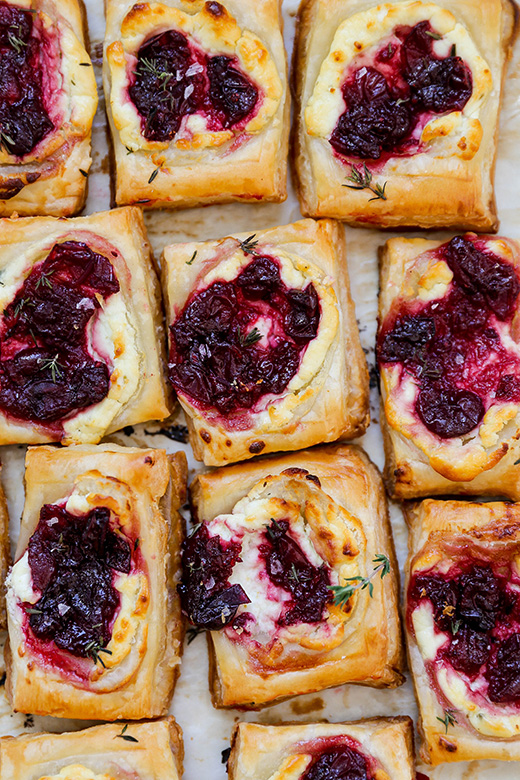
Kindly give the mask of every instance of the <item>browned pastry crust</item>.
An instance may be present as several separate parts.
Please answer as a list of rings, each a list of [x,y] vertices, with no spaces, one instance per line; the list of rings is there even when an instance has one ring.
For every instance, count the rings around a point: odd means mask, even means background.
[[[184,452],[169,456],[162,450],[127,448],[109,444],[85,445],[67,449],[48,447],[29,448],[26,460],[26,498],[14,568],[9,578],[8,607],[9,641],[6,651],[7,680],[5,689],[14,711],[82,719],[138,719],[166,715],[179,669],[184,631],[177,588],[183,527],[178,510],[185,500],[187,467]],[[127,524],[137,536],[144,565],[137,586],[129,574],[120,586],[122,608],[117,616],[103,669],[93,660],[88,679],[79,681],[56,666],[42,664],[25,639],[19,575],[15,575],[18,566],[30,576],[24,556],[29,540],[38,524],[41,506],[65,500],[79,507],[110,506],[121,524]]]
[[[57,47],[62,110],[54,129],[37,146],[33,152],[20,159],[0,149],[0,217],[15,214],[23,216],[43,215],[70,216],[81,211],[86,201],[88,173],[91,165],[91,129],[98,101],[95,77],[88,50],[88,38],[86,14],[82,0],[30,0],[25,6],[35,10]],[[55,88],[54,97],[58,96],[58,87]],[[16,0],[6,0],[16,6]]]
[[[363,576],[372,573],[374,555],[383,554],[390,558],[391,566],[388,576],[373,579],[374,595],[371,599],[367,591],[358,591],[347,615],[332,605],[327,620],[328,640],[317,634],[313,643],[313,632],[303,624],[296,625],[292,636],[280,634],[273,646],[236,642],[223,631],[210,632],[210,684],[215,707],[239,706],[253,709],[278,699],[352,682],[378,687],[394,687],[404,682],[401,674],[403,660],[398,612],[398,569],[394,552],[384,492],[378,472],[360,448],[346,445],[331,445],[279,456],[272,456],[198,475],[190,488],[196,521],[208,521],[234,511],[248,514],[244,502],[260,499],[252,517],[257,522],[261,512],[267,512],[265,522],[269,524],[270,512],[283,517],[284,507],[276,497],[262,503],[262,494],[276,496],[276,484],[282,480],[282,495],[291,503],[299,495],[305,495],[305,508],[300,509],[309,525],[310,538],[339,580],[353,572]]]
[[[157,0],[153,3],[140,4],[130,0],[105,0],[107,19],[104,64],[104,87],[113,148],[115,203],[120,204],[142,203],[145,208],[181,208],[213,203],[270,201],[279,202],[287,198],[286,178],[290,116],[290,97],[287,81],[287,66],[282,34],[281,0],[227,0],[221,3],[211,3],[204,0]],[[128,81],[125,71],[129,57],[133,59],[143,40],[164,28],[179,30],[193,38],[203,49],[213,54],[237,56],[243,69],[260,88],[262,95],[260,109],[242,131],[212,131],[200,125],[201,116],[186,133],[182,127],[170,143],[148,142],[141,132],[139,114],[127,96]]]
[[[464,688],[458,689],[451,676],[439,683],[439,676],[433,683],[426,669],[424,655],[431,648],[431,620],[421,619],[412,631],[409,620],[405,620],[408,657],[420,713],[419,730],[422,742],[421,757],[425,762],[435,765],[445,762],[470,761],[485,759],[520,761],[520,721],[517,708],[506,705],[496,705],[492,708],[476,703]],[[520,538],[520,505],[497,502],[480,503],[450,500],[446,501],[428,499],[406,505],[405,515],[410,528],[408,561],[405,568],[407,589],[411,576],[422,571],[429,572],[436,564],[446,567],[451,560],[465,559],[473,553],[495,560],[510,560],[512,554],[517,567]],[[446,706],[454,716],[454,722],[445,726]],[[436,688],[449,698],[442,705],[437,695]],[[417,642],[417,630],[422,634]]]
[[[415,779],[413,740],[413,722],[407,717],[371,718],[349,723],[334,723],[284,724],[277,726],[267,726],[254,723],[237,723],[232,738],[232,748],[228,764],[229,780],[300,780],[310,762],[310,756],[305,750],[305,743],[316,743],[319,739],[322,745],[327,738],[339,739],[343,736],[355,740],[364,754],[379,762],[374,774],[375,780],[411,780]]]
[[[436,19],[449,18],[451,13],[469,34],[473,55],[466,46],[466,34],[462,31],[454,32],[453,42],[469,57],[477,103],[484,101],[480,108],[468,110],[468,124],[458,145],[456,132],[454,149],[446,145],[461,116],[456,111],[435,120],[437,125],[423,153],[406,158],[391,158],[373,178],[373,184],[386,182],[386,199],[368,200],[373,195],[365,189],[357,191],[344,186],[350,168],[335,159],[326,136],[311,135],[305,116],[322,64],[327,57],[351,58],[351,52],[330,48],[337,29],[344,21],[364,11],[368,15],[343,34],[346,47],[361,37],[374,44],[373,25],[378,24],[375,0],[301,0],[293,65],[296,108],[292,150],[296,184],[303,214],[307,216],[339,218],[357,226],[376,227],[416,226],[425,228],[440,227],[494,231],[498,225],[493,185],[499,113],[504,72],[517,29],[517,7],[512,0],[447,0],[439,6],[427,3],[426,18],[434,14]],[[316,125],[327,124],[327,107],[316,101],[314,111]],[[389,18],[398,13],[401,3],[387,3],[376,7],[391,9]],[[410,1],[410,13],[415,15],[421,3]],[[446,30],[454,28],[454,21],[446,22]],[[403,17],[397,23],[406,23]]]
[[[478,427],[467,436],[441,440],[428,431],[424,425],[411,421],[404,390],[394,384],[392,366],[381,366],[381,423],[385,452],[384,480],[390,495],[395,498],[406,499],[432,495],[467,494],[505,496],[513,500],[520,500],[520,469],[517,462],[520,457],[520,412],[510,403],[496,401],[483,418]],[[437,258],[430,259],[427,252],[435,249],[445,242],[422,239],[393,238],[387,241],[380,253],[379,323],[380,327],[398,301],[429,300],[428,296],[439,297],[449,284],[445,271],[446,263],[435,263]],[[488,248],[520,271],[520,247],[517,241],[504,238],[489,238]],[[514,339],[516,331],[516,312],[510,330]]]
[[[178,780],[182,777],[183,765],[183,746],[181,729],[172,716],[162,720],[129,724],[123,734],[122,724],[108,724],[94,727],[81,731],[57,734],[31,734],[18,737],[4,737],[0,739],[0,769],[2,780],[101,780],[114,780],[131,775],[136,780]]]
[[[138,207],[128,207],[67,220],[50,217],[12,218],[0,221],[0,271],[2,278],[0,289],[0,308],[4,309],[14,298],[19,288],[34,266],[44,260],[55,243],[71,240],[85,243],[108,257],[112,264],[120,285],[120,291],[111,297],[101,313],[99,321],[106,333],[109,343],[108,351],[112,365],[109,393],[102,401],[64,421],[61,436],[61,444],[96,443],[104,436],[126,426],[167,417],[170,410],[170,394],[164,378],[165,342],[160,288],[153,264],[142,213]],[[0,444],[26,443],[35,444],[56,440],[61,434],[36,423],[17,420],[0,413]]]
[[[0,629],[5,629],[7,624],[6,619],[5,594],[5,580],[11,559],[9,535],[9,519],[7,503],[1,482],[0,482],[0,581],[1,585],[0,590]]]
[[[259,231],[255,235],[256,251],[281,259],[283,273],[303,287],[312,281],[320,297],[321,319],[317,337],[310,343],[297,373],[284,392],[270,403],[267,411],[262,407],[263,399],[257,404],[261,410],[250,413],[248,426],[233,427],[220,418],[199,409],[183,394],[179,399],[185,411],[195,457],[208,465],[223,465],[273,451],[298,449],[326,441],[349,439],[363,434],[369,422],[368,397],[368,371],[359,338],[354,306],[350,293],[343,226],[331,220],[303,220],[292,224]],[[171,324],[195,290],[204,289],[222,273],[226,279],[234,278],[244,264],[254,257],[243,253],[239,243],[248,237],[246,233],[215,241],[175,244],[165,248],[162,263],[167,322]]]

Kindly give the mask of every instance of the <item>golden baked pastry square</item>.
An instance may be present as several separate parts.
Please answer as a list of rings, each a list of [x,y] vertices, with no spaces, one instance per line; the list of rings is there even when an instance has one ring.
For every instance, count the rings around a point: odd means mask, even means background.
[[[202,524],[194,529],[183,546],[183,574],[180,589],[183,610],[195,625],[208,630],[210,654],[210,686],[215,706],[254,709],[280,699],[347,683],[357,683],[377,687],[396,687],[402,683],[402,654],[398,607],[398,577],[384,492],[379,473],[361,449],[347,445],[329,445],[289,454],[267,457],[198,475],[190,488],[195,521]]]
[[[492,230],[498,226],[493,186],[498,120],[505,66],[516,31],[516,7],[512,0],[447,0],[441,4],[418,0],[375,4],[374,0],[305,0],[301,3],[294,67],[297,102],[293,155],[302,213],[307,216],[339,218],[357,226],[384,227],[408,226]]]
[[[115,200],[117,204],[141,203],[146,207],[187,207],[213,203],[273,201],[285,201],[289,126],[289,97],[286,58],[282,35],[281,3],[277,0],[225,0],[218,2],[200,0],[135,3],[131,0],[106,0],[107,20],[104,65],[104,88],[113,148]]]
[[[445,242],[402,238],[389,239],[381,253],[379,312],[378,361],[381,378],[382,424],[386,456],[385,478],[390,493],[397,498],[411,498],[425,495],[462,493],[504,495],[515,500],[520,499],[520,444],[520,363],[519,322],[520,296],[520,246],[511,239],[465,234]]]
[[[18,737],[4,737],[0,739],[0,768],[2,780],[114,780],[129,775],[136,780],[178,780],[182,775],[183,747],[181,729],[171,717],[153,722],[102,725],[76,732],[56,734],[34,734]]]
[[[422,739],[421,757],[429,763],[490,759],[516,761],[520,760],[520,608],[519,595],[520,573],[520,505],[500,502],[476,503],[428,499],[409,506],[406,513],[410,528],[405,607],[409,657],[420,711],[419,729]]]
[[[238,723],[233,734],[232,747],[228,765],[230,780],[298,780],[308,777],[322,777],[333,776],[336,767],[346,776],[369,776],[377,780],[415,780],[412,719],[405,717],[390,718],[374,718],[348,723],[319,723],[267,726],[251,723]]]
[[[2,82],[0,142],[0,217],[13,214],[69,216],[82,210],[86,197],[88,172],[91,164],[91,128],[98,101],[96,83],[92,65],[86,46],[86,14],[81,0],[54,0],[53,4],[42,0],[5,0],[0,21],[0,34],[2,41]]]
[[[352,438],[363,433],[368,425],[368,376],[350,293],[343,227],[336,222],[306,220],[248,235],[244,233],[218,240],[171,245],[163,251],[163,285],[170,336],[169,377],[186,414],[194,456],[208,465],[220,465],[279,450],[292,450],[327,441]]]
[[[0,220],[0,426],[0,444],[58,442],[63,444],[96,443],[104,436],[125,426],[166,417],[169,413],[166,386],[163,380],[163,324],[160,294],[140,209],[133,207],[66,220],[49,217]]]
[[[26,495],[15,561],[7,580],[8,644],[6,651],[6,693],[14,711],[79,719],[138,719],[158,717],[167,713],[179,668],[184,629],[176,587],[179,577],[179,559],[183,528],[178,510],[186,498],[186,460],[183,452],[169,457],[163,450],[128,448],[104,444],[63,448],[45,447],[29,448],[26,459],[25,485]]]

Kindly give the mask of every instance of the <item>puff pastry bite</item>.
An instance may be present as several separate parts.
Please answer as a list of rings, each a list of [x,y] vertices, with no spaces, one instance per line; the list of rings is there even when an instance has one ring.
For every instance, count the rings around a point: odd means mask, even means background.
[[[273,726],[267,726],[251,723],[240,723],[236,726],[232,741],[232,748],[228,764],[230,780],[318,780],[324,777],[335,780],[414,780],[413,733],[412,720],[406,717],[376,718],[349,723],[319,723]]]
[[[445,242],[398,238],[389,240],[382,251],[379,314],[380,323],[377,352],[380,373],[383,414],[382,427],[385,440],[387,485],[394,496],[404,498],[440,493],[500,494],[515,499],[520,498],[519,470],[516,462],[520,456],[520,336],[519,325],[520,291],[520,246],[513,240],[465,234]]]
[[[2,63],[2,85],[0,91],[0,216],[13,214],[66,216],[80,211],[85,202],[87,177],[91,162],[91,127],[97,104],[97,89],[91,61],[85,47],[86,20],[81,0],[0,0],[0,51]]]
[[[429,763],[483,759],[520,760],[520,604],[519,595],[520,573],[520,504],[494,502],[482,504],[451,500],[443,501],[429,499],[409,506],[406,513],[411,527],[407,580],[406,626],[410,660],[421,715],[422,757]]]
[[[57,734],[33,734],[16,738],[8,737],[0,739],[0,769],[2,780],[178,780],[182,775],[183,747],[181,729],[171,717],[153,722],[127,724],[126,728],[120,724],[103,725],[76,732]]]
[[[141,211],[137,208],[127,208],[64,221],[46,217],[3,220],[0,224],[0,420],[0,444],[59,441],[63,444],[96,443],[106,434],[132,424],[166,417],[169,413],[163,371],[163,327],[159,288],[152,263]]]
[[[418,0],[377,4],[372,0],[303,0],[300,10],[299,33],[295,54],[294,75],[298,100],[294,154],[301,207],[305,216],[335,217],[359,226],[441,226],[483,230],[497,229],[493,184],[497,127],[504,68],[516,30],[516,7],[511,0],[447,0],[440,5]]]
[[[350,294],[343,228],[336,222],[306,220],[251,235],[242,234],[213,241],[167,246],[163,256],[163,282],[170,333],[169,378],[186,413],[194,456],[209,465],[221,465],[278,450],[288,450],[362,434],[368,423],[368,375]]]
[[[167,712],[180,662],[183,628],[177,591],[182,524],[178,511],[185,499],[186,463],[184,452],[169,457],[163,450],[128,448],[105,444],[61,449],[50,447],[29,448],[26,460],[26,498],[14,566],[7,577],[7,600],[9,643],[6,651],[7,695],[14,711],[81,719],[139,719],[161,716]]]
[[[179,588],[184,611],[195,625],[209,630],[210,659],[210,685],[216,707],[256,708],[278,699],[350,682],[380,687],[394,687],[403,683],[399,620],[397,612],[397,572],[383,489],[378,472],[360,448],[344,445],[333,445],[236,465],[197,476],[191,488],[195,520],[200,523],[183,544],[183,581]]]
[[[115,199],[118,204],[141,202],[147,207],[183,207],[233,201],[283,201],[286,197],[286,163],[289,127],[289,99],[286,75],[286,59],[281,30],[281,3],[277,0],[227,0],[220,2],[173,0],[135,4],[130,0],[106,0],[107,24],[105,44],[104,85],[115,160]]]

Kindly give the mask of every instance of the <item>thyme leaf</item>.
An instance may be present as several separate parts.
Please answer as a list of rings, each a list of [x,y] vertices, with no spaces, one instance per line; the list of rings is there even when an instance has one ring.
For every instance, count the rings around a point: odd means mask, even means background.
[[[123,740],[135,743],[137,743],[140,741],[138,739],[126,733],[128,728],[128,724],[125,724],[120,734],[115,735],[114,739],[115,738],[122,738]]]
[[[158,174],[160,170],[160,167],[157,167],[152,173],[149,178],[148,180],[148,184],[150,184],[154,181]]]
[[[239,341],[240,345],[245,347],[254,345],[257,342],[263,338],[263,334],[259,331],[256,326],[248,333],[244,335],[239,328]]]
[[[389,558],[382,554],[377,554],[373,560],[374,568],[371,574],[365,577],[360,576],[350,577],[344,581],[350,584],[335,586],[328,586],[334,595],[334,605],[344,607],[356,591],[360,589],[363,590],[367,589],[371,598],[373,595],[373,584],[371,580],[380,572],[381,579],[389,573],[391,564]]]
[[[63,373],[61,369],[64,367],[58,362],[59,353],[58,353],[52,358],[44,359],[40,361],[40,370],[50,370],[51,374],[52,382],[56,384],[56,377],[60,378]]]
[[[191,266],[195,259],[197,255],[197,250],[195,250],[192,256],[189,261],[186,261],[186,264]]]
[[[362,171],[351,164],[351,172],[346,178],[353,183],[349,184],[344,184],[341,186],[357,190],[369,189],[375,196],[369,199],[369,202],[377,199],[387,200],[386,189],[387,181],[382,186],[378,183],[374,184],[372,182],[373,177],[371,172],[367,168],[366,163],[363,163],[363,171]]]
[[[21,53],[22,49],[27,46],[27,43],[25,42],[13,32],[10,30],[8,33],[8,40],[11,45],[16,51],[18,54]],[[19,28],[18,29],[20,32]]]
[[[453,711],[451,710],[444,710],[444,718],[436,717],[437,720],[444,725],[446,735],[448,732],[448,728],[453,725],[457,723],[457,720]]]
[[[204,629],[195,626],[190,628],[187,631],[187,644],[189,645],[196,639],[198,635],[204,633]]]
[[[258,240],[255,241],[256,234],[252,234],[243,241],[239,241],[242,251],[246,254],[255,254],[255,251],[258,244]]]
[[[426,35],[427,35],[435,40],[440,40],[442,39],[442,35],[438,33],[431,31],[426,31]]]
[[[102,668],[106,668],[100,653],[105,653],[112,656],[112,652],[101,645],[101,640],[97,641],[93,640],[86,646],[85,650],[86,656],[92,659],[96,665],[98,661],[104,667]]]

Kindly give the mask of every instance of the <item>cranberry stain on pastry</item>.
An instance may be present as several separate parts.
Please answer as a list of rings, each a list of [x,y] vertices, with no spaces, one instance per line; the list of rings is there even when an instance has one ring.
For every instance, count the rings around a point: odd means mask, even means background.
[[[179,589],[184,610],[194,625],[215,632],[223,632],[227,640],[244,650],[246,667],[258,674],[268,674],[278,670],[284,672],[318,666],[328,651],[341,645],[348,636],[350,618],[360,619],[369,602],[359,589],[353,589],[343,606],[335,604],[335,592],[344,584],[361,580],[365,574],[366,541],[360,521],[326,495],[304,470],[298,478],[289,471],[260,480],[245,497],[237,502],[232,512],[202,523],[185,541],[183,549],[183,579]]]
[[[39,1],[14,3],[3,0],[0,4],[0,43],[2,83],[0,92],[0,200],[7,201],[14,199],[13,207],[21,213],[56,213],[50,203],[46,203],[42,193],[35,195],[33,205],[29,194],[16,198],[27,185],[50,180],[59,172],[69,180],[69,172],[63,173],[70,162],[74,167],[74,182],[69,182],[70,192],[58,193],[64,198],[78,198],[77,206],[84,197],[85,177],[90,165],[90,131],[97,104],[97,94],[93,69],[88,55],[69,22],[61,14],[52,19]],[[61,213],[70,214],[75,210],[74,204],[64,203]],[[80,148],[87,141],[88,149]]]
[[[494,239],[467,234],[419,255],[407,269],[402,289],[405,293],[395,300],[380,327],[377,353],[383,384],[385,413],[388,424],[422,450],[435,470],[446,478],[457,481],[469,480],[498,463],[507,451],[507,437],[516,430],[520,399],[520,353],[517,318],[520,281],[514,262],[516,250],[504,239]]]
[[[260,436],[293,424],[308,411],[325,382],[339,324],[338,305],[332,282],[319,268],[296,256],[281,250],[264,255],[259,246],[227,238],[217,247],[220,263],[206,274],[199,277],[197,286],[170,327],[169,378],[190,418],[217,427],[230,435],[235,431],[258,429]],[[257,454],[264,448],[261,444],[258,450],[250,449],[251,454]]]
[[[469,161],[478,151],[482,137],[482,126],[479,118],[492,87],[491,70],[480,56],[468,32],[449,11],[434,4],[415,2],[388,4],[356,14],[339,25],[327,56],[324,60],[312,95],[305,110],[305,120],[308,134],[329,141],[335,159],[355,169],[361,161],[374,173],[392,172],[393,159],[431,153],[438,157],[458,157]]]
[[[49,669],[52,676],[80,688],[102,693],[122,687],[135,677],[146,651],[149,598],[147,567],[139,549],[138,526],[129,509],[132,500],[125,485],[107,477],[106,498],[103,497],[103,481],[97,473],[78,477],[70,497],[55,504],[46,504],[41,509],[38,523],[21,558],[15,563],[8,579],[8,598],[11,620],[21,628],[25,651]]]
[[[139,367],[139,357],[134,329],[130,321],[113,263],[121,254],[105,239],[85,231],[73,231],[51,247],[42,243],[35,247],[32,263],[28,264],[26,254],[4,269],[0,291],[4,311],[0,321],[0,409],[7,419],[17,423],[34,425],[51,439],[69,443],[97,441],[121,408],[136,390],[138,379],[128,366]]]
[[[260,133],[276,112],[282,96],[282,87],[277,68],[268,51],[256,35],[241,28],[222,4],[207,1],[198,13],[190,14],[160,3],[133,6],[121,23],[121,39],[108,45],[107,56],[111,77],[110,105],[113,117],[121,142],[132,152],[150,151],[152,167],[167,168],[172,151],[179,150],[187,152],[231,143],[245,143],[250,136]]]

